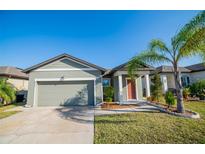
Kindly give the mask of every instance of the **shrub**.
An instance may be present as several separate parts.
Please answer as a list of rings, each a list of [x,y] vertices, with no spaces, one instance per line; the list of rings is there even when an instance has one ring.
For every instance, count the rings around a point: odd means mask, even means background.
[[[6,104],[13,103],[11,102],[15,101],[16,97],[16,91],[14,87],[9,83],[8,84],[7,79],[3,78],[1,78],[0,81],[0,97],[1,103]]]
[[[185,99],[189,99],[188,98],[190,94],[190,88],[186,87],[188,88],[184,88],[183,91],[183,96]]]
[[[151,94],[153,101],[160,101],[160,97],[162,96],[162,85],[160,77],[160,75],[156,73],[155,74],[152,80],[151,80],[153,84],[152,86],[151,84]]]
[[[111,86],[107,86],[109,87],[104,87],[104,100],[107,102],[112,102],[113,101],[114,93],[114,88]]]
[[[201,97],[199,98],[203,99],[205,95],[205,80],[201,80],[199,81],[198,81],[192,84],[190,87],[191,94],[194,96]]]
[[[169,107],[175,104],[175,100],[174,96],[172,92],[168,91],[167,93],[166,91],[165,97],[165,101],[167,105],[168,103],[168,107]]]

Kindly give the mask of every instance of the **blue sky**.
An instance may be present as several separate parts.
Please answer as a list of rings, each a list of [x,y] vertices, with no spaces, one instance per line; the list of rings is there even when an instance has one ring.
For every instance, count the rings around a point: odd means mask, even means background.
[[[0,11],[0,52],[1,54],[0,65],[18,66],[16,67],[26,68],[62,53],[67,53],[90,62],[106,68],[111,68],[127,61],[135,55],[146,49],[151,39],[159,38],[170,44],[170,38],[185,24],[200,11]],[[195,57],[190,59],[186,59],[181,62],[182,67],[200,62],[200,57]]]

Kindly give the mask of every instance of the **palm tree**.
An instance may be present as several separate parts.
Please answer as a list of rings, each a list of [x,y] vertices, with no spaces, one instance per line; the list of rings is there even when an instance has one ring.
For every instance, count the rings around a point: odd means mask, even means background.
[[[177,111],[181,113],[185,112],[184,111],[183,98],[183,91],[180,79],[179,62],[181,59],[189,57],[196,55],[201,55],[204,59],[205,61],[205,11],[202,11],[199,13],[188,23],[172,38],[171,39],[171,46],[169,47],[162,41],[158,39],[155,39],[151,41],[149,45],[148,50],[144,51],[131,59],[127,66],[129,75],[132,77],[134,76],[134,70],[135,72],[140,65],[140,64],[144,63],[155,64],[159,63],[158,64],[166,62],[171,63],[173,67],[173,73],[175,81],[177,100]]]
[[[11,84],[7,82],[7,80],[3,78],[4,79],[0,79],[0,97],[3,101],[4,104],[7,104],[13,102],[16,98],[16,93],[15,89]]]

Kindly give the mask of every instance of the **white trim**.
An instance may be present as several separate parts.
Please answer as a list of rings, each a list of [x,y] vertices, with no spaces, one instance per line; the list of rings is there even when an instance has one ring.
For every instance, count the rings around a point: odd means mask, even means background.
[[[96,106],[96,80],[94,80],[94,106]]]
[[[37,78],[33,81],[35,82],[34,85],[34,94],[33,98],[34,96],[34,101],[33,105],[34,107],[39,105],[36,104],[38,104],[37,100],[39,99],[37,99],[38,93],[37,89],[38,83],[36,82],[43,81],[60,81],[58,82],[63,81],[92,81],[93,79],[94,85],[94,105],[96,105],[96,78],[62,78],[64,79],[60,78]]]
[[[137,84],[136,79],[135,80],[135,89],[136,95],[136,99],[128,99],[128,87],[127,80],[128,80],[132,79],[128,77],[124,79],[126,80],[126,91],[127,95],[126,100],[129,101],[134,101],[138,100],[138,92],[136,84]]]
[[[47,69],[39,69],[33,70],[38,72],[41,71],[95,71],[98,69],[90,68],[51,68]]]
[[[122,75],[119,75],[118,77],[119,91],[118,96],[119,102],[123,101],[123,96],[122,83]]]
[[[150,84],[149,75],[147,75],[149,74],[145,75],[145,79],[146,93],[146,97],[150,97]]]
[[[96,78],[36,78],[35,81],[83,81],[92,80],[96,80]]]
[[[101,101],[103,102],[104,99],[103,94],[104,94],[103,91],[103,77],[101,75]]]
[[[138,91],[139,91],[138,86],[138,78],[141,78],[141,76],[137,78],[135,78],[135,83],[136,95],[136,100],[139,100]],[[142,92],[143,94],[143,91]]]

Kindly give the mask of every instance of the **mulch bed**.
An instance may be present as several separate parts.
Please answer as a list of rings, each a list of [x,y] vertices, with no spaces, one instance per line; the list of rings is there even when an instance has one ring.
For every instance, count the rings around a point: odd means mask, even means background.
[[[189,110],[185,110],[185,113],[182,114],[182,113],[177,112],[177,108],[175,107],[168,107],[168,105],[157,102],[152,102],[154,101],[151,102],[149,103],[157,106],[161,108],[163,108],[161,109],[165,112],[179,116],[190,118],[192,118],[193,114],[194,115],[198,113],[193,113],[195,112]]]
[[[121,109],[130,108],[134,108],[138,105],[127,104],[123,104],[121,105],[116,103],[106,102],[102,104],[101,107],[103,109]]]

